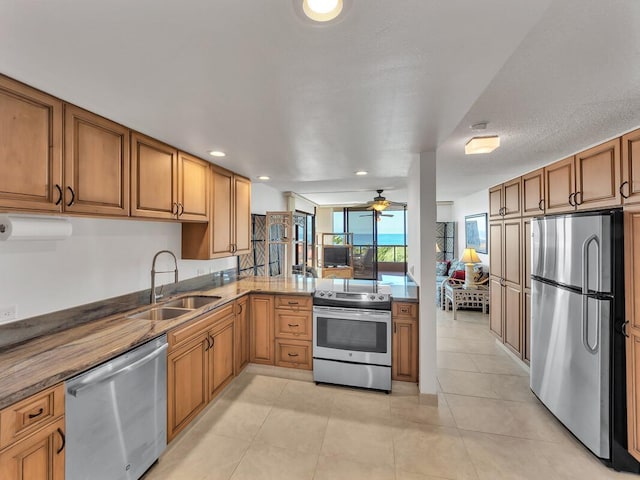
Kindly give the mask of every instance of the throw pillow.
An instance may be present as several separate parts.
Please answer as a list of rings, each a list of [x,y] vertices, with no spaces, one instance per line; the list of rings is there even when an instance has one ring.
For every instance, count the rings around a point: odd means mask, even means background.
[[[452,260],[454,261],[451,261],[448,273],[450,277],[456,271],[465,270],[465,264],[456,260]]]
[[[483,265],[474,265],[473,270],[474,274],[473,279],[474,283],[480,283],[485,280],[485,279],[488,275],[485,273]]]
[[[447,276],[447,274],[449,267],[449,262],[443,262],[440,261],[436,262],[436,276]]]
[[[465,270],[455,270],[451,276],[451,278],[458,280],[465,280]]]

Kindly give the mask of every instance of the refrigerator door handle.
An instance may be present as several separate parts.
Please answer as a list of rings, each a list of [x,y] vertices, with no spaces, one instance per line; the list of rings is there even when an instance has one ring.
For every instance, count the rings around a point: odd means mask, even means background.
[[[592,242],[595,242],[596,246],[597,261],[598,269],[600,266],[600,242],[597,235],[593,234],[584,241],[582,247],[582,294],[585,295],[589,293],[589,247]],[[596,291],[600,292],[600,274],[597,278]]]
[[[593,346],[589,343],[589,324],[588,301],[589,297],[582,295],[582,338],[583,344],[587,351],[593,354],[598,354],[599,346],[601,315],[599,305],[596,311],[596,323],[595,342]]]

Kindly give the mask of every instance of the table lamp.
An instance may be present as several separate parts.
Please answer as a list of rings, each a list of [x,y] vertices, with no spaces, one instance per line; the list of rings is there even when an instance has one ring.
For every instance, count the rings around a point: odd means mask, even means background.
[[[476,284],[473,280],[473,268],[474,264],[482,262],[481,261],[474,248],[465,248],[462,256],[460,260],[461,262],[465,263],[465,288],[472,288]]]

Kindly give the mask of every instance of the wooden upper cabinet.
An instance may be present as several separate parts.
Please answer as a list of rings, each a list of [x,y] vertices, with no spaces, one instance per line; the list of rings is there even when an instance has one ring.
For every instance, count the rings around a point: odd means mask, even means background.
[[[522,191],[522,199],[521,203],[522,207],[522,215],[527,216],[544,215],[545,211],[544,178],[544,169],[541,168],[522,176],[522,183],[521,187]]]
[[[503,222],[491,222],[489,225],[489,270],[492,275],[502,278],[503,274],[503,255],[502,251],[503,239]]]
[[[631,204],[640,202],[640,128],[623,136],[622,139],[622,182],[620,186],[620,192],[623,197],[623,204]]]
[[[208,222],[208,217],[209,203],[208,192],[210,176],[209,171],[209,163],[183,152],[178,152],[178,174],[177,176],[178,186],[177,190],[179,211],[177,213],[178,220]]]
[[[131,133],[131,216],[164,219],[176,218],[176,213],[178,209],[177,174],[177,162],[178,155],[177,150],[170,146],[136,132]]]
[[[503,185],[499,185],[489,189],[489,219],[502,219],[503,195]]]
[[[62,211],[62,102],[48,95],[0,75],[0,208],[37,210],[42,211]]]
[[[251,252],[251,183],[249,179],[236,175],[235,174],[234,179],[235,220],[235,225],[234,254],[246,254]]]
[[[211,240],[210,244],[211,248],[210,255],[213,258],[228,256],[233,252],[233,209],[232,194],[234,185],[232,172],[213,166],[211,170],[212,198],[211,206],[212,214],[210,222],[211,234]]]
[[[573,199],[575,191],[575,171],[574,158],[573,156],[544,167],[545,189],[546,196],[545,203],[545,211],[547,214],[569,212],[575,210],[575,205]]]
[[[68,212],[125,216],[129,216],[130,182],[129,132],[127,128],[67,103],[65,107],[64,132],[64,190],[63,209]]]
[[[620,138],[612,140],[575,155],[575,174],[576,186],[575,202],[578,210],[619,206],[621,202],[620,188],[621,182]]]
[[[494,187],[489,190],[489,219],[497,219],[519,217],[521,214],[521,178],[519,177],[510,181]]]

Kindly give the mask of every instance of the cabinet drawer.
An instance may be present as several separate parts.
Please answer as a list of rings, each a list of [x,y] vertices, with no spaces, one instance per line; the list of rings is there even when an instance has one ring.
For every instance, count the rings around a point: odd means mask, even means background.
[[[275,337],[290,338],[302,340],[311,340],[312,336],[311,332],[312,326],[312,320],[311,313],[285,309],[275,309]]]
[[[312,298],[309,296],[302,296],[280,295],[275,295],[275,308],[284,308],[300,310],[311,310],[312,304]]]
[[[275,339],[276,353],[276,365],[278,366],[311,370],[312,368],[312,346],[310,341],[287,340]]]
[[[55,418],[64,414],[64,384],[60,384],[31,396],[4,409],[0,413],[0,448],[3,448],[28,435],[34,432]]]
[[[416,319],[418,316],[418,303],[400,302],[392,302],[392,316],[395,318],[412,318]]]
[[[169,351],[186,342],[190,341],[204,331],[208,329],[217,321],[234,314],[234,303],[230,303],[217,309],[210,313],[197,317],[186,325],[174,329],[168,332],[167,338],[168,338]]]

